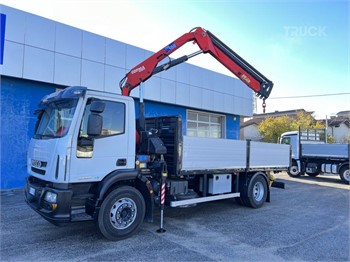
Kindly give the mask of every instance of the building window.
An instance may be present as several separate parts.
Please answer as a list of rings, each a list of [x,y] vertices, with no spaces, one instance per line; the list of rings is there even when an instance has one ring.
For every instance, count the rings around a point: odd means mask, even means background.
[[[224,128],[225,116],[189,110],[187,112],[187,135],[190,136],[208,137],[217,138],[224,138],[224,131],[223,133]]]

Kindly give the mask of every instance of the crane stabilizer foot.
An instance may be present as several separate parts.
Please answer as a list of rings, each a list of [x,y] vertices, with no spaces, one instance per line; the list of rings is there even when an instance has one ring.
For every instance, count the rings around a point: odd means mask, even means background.
[[[273,181],[272,185],[271,186],[271,187],[282,188],[280,189],[285,189],[285,183],[281,182]]]
[[[161,228],[157,230],[157,233],[164,233],[167,231],[163,228]]]

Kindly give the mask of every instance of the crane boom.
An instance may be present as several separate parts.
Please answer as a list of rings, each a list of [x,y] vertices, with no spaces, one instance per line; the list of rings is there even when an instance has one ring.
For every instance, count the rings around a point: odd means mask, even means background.
[[[174,41],[131,69],[120,82],[120,86],[122,95],[129,96],[131,91],[135,88],[142,82],[144,82],[153,75],[177,65],[186,61],[192,57],[202,53],[208,53],[210,54],[255,92],[259,97],[264,99],[268,98],[273,87],[273,83],[241,57],[210,32],[200,27],[197,27],[181,36]],[[183,56],[174,60],[170,60],[169,55],[174,52],[185,44],[192,41],[197,44],[200,50],[190,55]],[[161,65],[157,65],[165,58],[169,58],[169,62]]]

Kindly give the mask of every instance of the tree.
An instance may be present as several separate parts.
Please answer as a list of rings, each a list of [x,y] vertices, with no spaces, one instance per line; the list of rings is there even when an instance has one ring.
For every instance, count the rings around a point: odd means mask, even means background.
[[[291,126],[292,119],[290,117],[286,116],[282,116],[280,117],[268,117],[259,124],[258,129],[261,135],[264,142],[276,143],[283,132],[292,131]]]
[[[304,112],[298,113],[296,118],[292,118],[287,116],[275,117],[268,117],[259,124],[258,129],[261,135],[264,142],[276,143],[278,140],[282,133],[290,131],[295,131],[299,130],[299,127],[304,128],[323,128],[325,127],[322,122],[315,120],[311,115]]]
[[[299,126],[301,128],[325,128],[324,124],[320,121],[316,121],[311,115],[305,112],[299,112],[297,115],[296,119],[293,119],[292,124],[291,123],[292,130],[299,130]]]
[[[327,143],[332,144],[334,144],[335,140],[334,137],[328,134],[327,137]]]

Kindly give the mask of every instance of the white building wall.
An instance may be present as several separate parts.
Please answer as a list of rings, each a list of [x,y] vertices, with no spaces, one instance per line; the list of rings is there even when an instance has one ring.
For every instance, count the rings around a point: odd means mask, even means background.
[[[349,143],[347,142],[350,137],[350,128],[349,128],[343,123],[342,123],[338,126],[340,127],[333,127],[335,126],[329,127],[328,126],[327,133],[333,136],[335,141],[335,143]]]
[[[146,50],[66,25],[2,5],[0,5],[1,13],[6,14],[6,22],[3,66],[0,64],[0,71],[2,75],[39,81],[65,86],[82,85],[92,89],[102,90],[111,92],[120,93],[119,82],[131,68],[150,56],[152,52]],[[252,91],[238,79],[221,74],[189,64],[184,63],[159,74],[145,82],[145,99],[184,106],[199,109],[246,116],[252,116]],[[132,91],[132,96],[138,97],[138,88]]]

